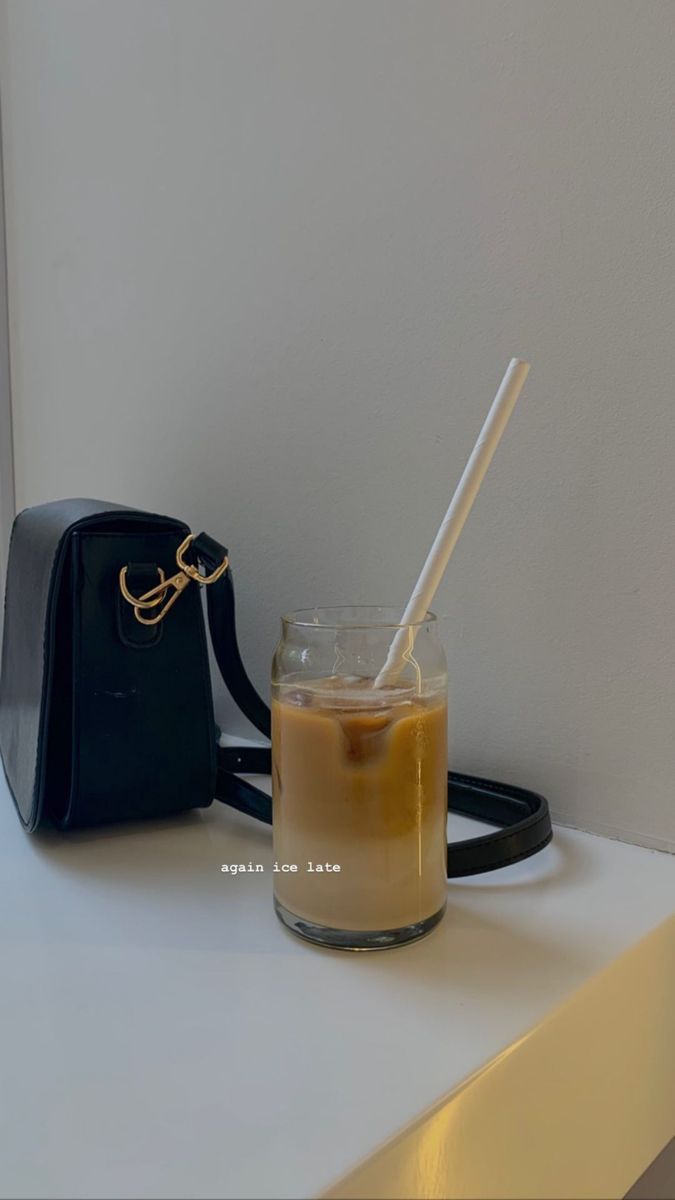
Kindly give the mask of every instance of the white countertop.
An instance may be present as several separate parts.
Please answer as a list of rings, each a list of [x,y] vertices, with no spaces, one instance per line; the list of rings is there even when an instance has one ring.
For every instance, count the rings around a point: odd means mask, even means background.
[[[532,860],[476,880],[453,883],[447,917],[428,939],[400,950],[354,955],[310,947],[283,929],[272,912],[271,831],[221,806],[162,823],[67,835],[25,835],[2,782],[0,789],[1,954],[0,1031],[3,1082],[0,1125],[0,1195],[7,1197],[313,1197],[544,1016],[554,1005],[674,911],[675,861],[670,856],[567,829],[557,829],[554,845]],[[220,872],[222,862],[263,862],[266,872],[232,876]],[[456,820],[451,832],[463,837],[470,823]]]

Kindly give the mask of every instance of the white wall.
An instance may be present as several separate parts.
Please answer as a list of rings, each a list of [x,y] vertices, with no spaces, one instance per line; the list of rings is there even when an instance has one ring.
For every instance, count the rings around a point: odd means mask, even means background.
[[[264,687],[280,610],[316,602],[403,602],[511,353],[533,359],[529,383],[468,525],[437,603],[452,667],[454,764],[542,789],[561,820],[647,844],[675,848],[674,624],[675,252],[675,4],[664,2],[545,0],[180,0],[9,0],[3,77],[18,502],[21,506],[68,494],[98,495],[177,514],[229,543],[236,568],[245,656]]]
[[[15,507],[12,426],[9,359],[8,303],[5,240],[3,165],[0,145],[0,578],[4,579],[6,568],[6,554]],[[6,31],[3,22],[5,16],[0,5],[0,58],[2,54],[2,45]],[[0,630],[4,619],[4,610],[0,614]],[[2,72],[0,68],[0,83],[2,78]]]

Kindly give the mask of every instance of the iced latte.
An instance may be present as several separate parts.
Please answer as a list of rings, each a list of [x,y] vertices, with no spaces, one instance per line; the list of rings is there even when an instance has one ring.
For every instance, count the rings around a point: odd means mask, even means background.
[[[390,931],[407,931],[404,941],[427,931],[444,912],[446,893],[447,730],[445,679],[442,686],[403,684],[375,688],[371,677],[335,675],[276,683],[273,689],[272,720],[275,887],[277,912],[295,930],[311,937],[313,928],[338,931],[329,944],[361,946],[349,933],[365,934],[369,946],[397,944]]]

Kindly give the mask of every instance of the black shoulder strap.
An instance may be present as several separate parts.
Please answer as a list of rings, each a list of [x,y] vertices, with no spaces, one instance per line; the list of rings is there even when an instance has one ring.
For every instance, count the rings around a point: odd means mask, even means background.
[[[548,805],[545,798],[528,790],[476,777],[450,772],[448,776],[448,804],[449,810],[501,828],[481,836],[448,845],[448,877],[454,878],[487,872],[515,863],[534,854],[551,842],[552,831]],[[256,691],[246,673],[237,644],[233,582],[230,569],[206,589],[209,624],[215,657],[222,677],[234,701],[252,724],[266,737],[270,736],[270,710]],[[269,747],[219,747],[216,799],[270,825],[272,820],[272,805],[268,795],[238,775],[271,774],[271,752]],[[207,571],[213,570],[224,557],[224,548],[203,533],[194,540],[192,549]]]

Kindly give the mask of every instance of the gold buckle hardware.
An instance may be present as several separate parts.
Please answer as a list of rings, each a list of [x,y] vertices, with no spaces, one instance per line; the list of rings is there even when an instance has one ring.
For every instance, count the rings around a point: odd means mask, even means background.
[[[228,567],[229,559],[227,555],[215,570],[209,575],[201,574],[199,568],[185,561],[184,555],[195,538],[195,534],[188,534],[176,551],[176,563],[180,569],[176,574],[167,579],[163,570],[158,568],[160,583],[139,597],[133,596],[128,589],[126,581],[127,567],[121,567],[119,574],[119,584],[121,593],[124,599],[133,606],[136,619],[139,623],[150,626],[158,624],[164,618],[178,598],[192,579],[205,586],[217,581]],[[160,611],[151,617],[142,616],[142,611],[156,608],[163,605]],[[174,589],[173,594],[166,600],[170,588]]]

